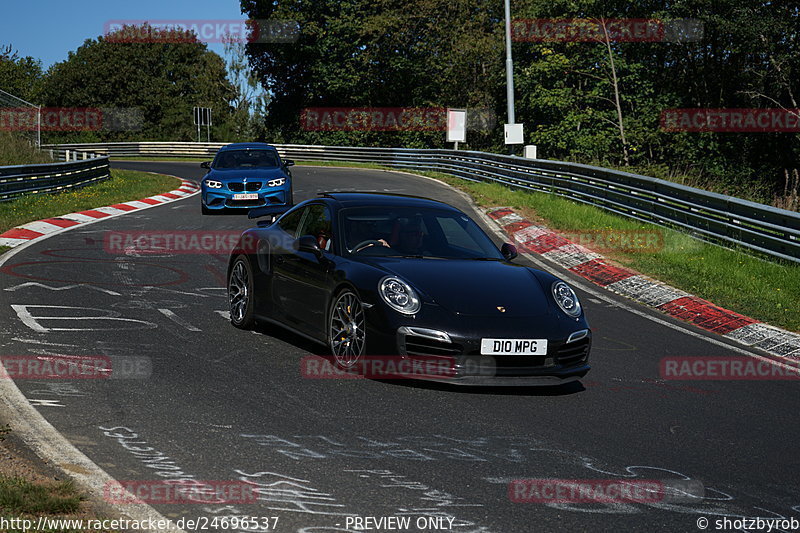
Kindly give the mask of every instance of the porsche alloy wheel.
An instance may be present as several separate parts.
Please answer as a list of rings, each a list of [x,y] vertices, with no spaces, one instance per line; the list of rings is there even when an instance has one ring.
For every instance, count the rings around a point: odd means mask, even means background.
[[[360,357],[364,354],[366,337],[365,322],[363,307],[358,297],[351,290],[346,290],[338,294],[330,310],[329,325],[329,345],[337,363],[341,368],[349,369],[356,365]]]
[[[255,322],[253,314],[253,287],[251,269],[247,258],[243,256],[239,256],[236,260],[231,270],[229,278],[228,287],[230,318],[233,325],[239,328],[246,329],[251,328]]]

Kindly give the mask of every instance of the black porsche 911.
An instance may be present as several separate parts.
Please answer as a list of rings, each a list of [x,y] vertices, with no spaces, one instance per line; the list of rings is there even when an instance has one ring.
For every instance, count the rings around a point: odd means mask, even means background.
[[[362,357],[392,355],[407,359],[439,357],[449,362],[452,371],[439,379],[460,384],[493,385],[550,385],[576,380],[588,373],[591,333],[577,296],[567,283],[548,273],[511,262],[518,254],[511,243],[498,249],[481,228],[462,211],[439,201],[409,196],[350,192],[325,194],[297,205],[273,222],[276,206],[251,210],[250,218],[269,217],[243,233],[229,260],[228,289],[232,325],[248,329],[257,321],[273,322],[329,347],[336,364],[342,369],[353,368]]]

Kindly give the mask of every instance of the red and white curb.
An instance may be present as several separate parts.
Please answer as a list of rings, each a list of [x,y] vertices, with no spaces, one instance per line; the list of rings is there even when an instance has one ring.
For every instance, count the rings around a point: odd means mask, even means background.
[[[177,189],[164,193],[139,200],[135,200],[68,214],[32,222],[10,229],[0,235],[0,246],[14,247],[32,241],[45,235],[78,225],[103,219],[122,215],[137,210],[168,203],[195,195],[201,190],[198,185],[190,181],[181,179],[181,186]]]
[[[601,287],[659,310],[671,316],[693,324],[707,331],[719,334],[746,346],[760,349],[776,356],[800,360],[800,335],[761,322],[715,305],[703,299],[645,276],[635,271],[613,264],[600,255],[543,226],[533,224],[509,208],[492,208],[486,212],[524,251],[537,254]]]

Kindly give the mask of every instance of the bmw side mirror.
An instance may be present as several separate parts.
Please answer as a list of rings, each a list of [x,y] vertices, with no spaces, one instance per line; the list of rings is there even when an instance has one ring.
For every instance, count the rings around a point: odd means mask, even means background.
[[[210,169],[211,163],[211,161],[207,161],[200,163],[200,165],[201,168]]]
[[[508,243],[504,243],[501,248],[501,253],[507,261],[511,261],[518,256],[518,252],[516,247],[512,244]]]
[[[296,165],[295,164],[295,162],[293,160],[287,159],[285,160],[284,161],[284,166],[288,167]]]
[[[317,239],[311,235],[304,235],[295,240],[294,245],[295,250],[297,250],[312,253],[319,258],[323,256],[322,251],[319,246]]]

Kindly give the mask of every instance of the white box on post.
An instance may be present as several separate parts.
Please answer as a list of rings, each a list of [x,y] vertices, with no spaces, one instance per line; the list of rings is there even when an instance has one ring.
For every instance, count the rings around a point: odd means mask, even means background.
[[[504,124],[505,140],[505,144],[523,144],[523,124]]]

